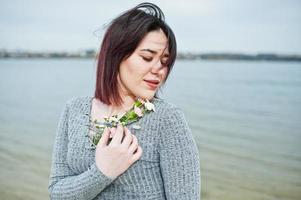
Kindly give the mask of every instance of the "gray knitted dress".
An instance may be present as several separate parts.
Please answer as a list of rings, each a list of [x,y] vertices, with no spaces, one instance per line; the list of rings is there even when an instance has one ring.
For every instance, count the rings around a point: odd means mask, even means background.
[[[59,121],[53,148],[52,163],[48,188],[51,199],[75,199],[90,200],[94,199],[109,200],[169,200],[173,199],[182,200],[200,200],[200,195],[201,183],[199,153],[194,139],[189,128],[182,111],[174,105],[169,103],[162,99],[154,98],[152,102],[155,106],[156,111],[147,114],[137,122],[142,128],[137,130],[132,127],[136,122],[128,126],[131,132],[137,136],[138,142],[143,150],[142,157],[133,164],[122,174],[115,179],[105,176],[101,171],[97,169],[95,162],[95,150],[91,149],[89,138],[87,136],[89,131],[88,127],[91,114],[92,97],[88,96],[82,96],[73,98],[68,100],[64,107]]]

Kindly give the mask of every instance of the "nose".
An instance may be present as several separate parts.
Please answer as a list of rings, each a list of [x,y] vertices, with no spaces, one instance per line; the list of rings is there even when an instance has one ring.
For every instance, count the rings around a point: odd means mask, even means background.
[[[161,70],[162,72],[163,67],[164,67],[159,59],[152,67],[151,70],[151,72],[155,74],[160,73]]]

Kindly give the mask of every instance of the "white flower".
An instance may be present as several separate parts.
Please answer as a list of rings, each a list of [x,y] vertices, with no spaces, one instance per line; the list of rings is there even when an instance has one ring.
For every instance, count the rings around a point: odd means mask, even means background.
[[[88,134],[89,137],[92,138],[96,135],[96,132],[94,131],[89,131]]]
[[[141,98],[136,99],[143,104],[146,102]]]
[[[118,119],[115,117],[111,116],[109,119],[110,122],[118,122]]]
[[[155,111],[155,109],[154,104],[150,103],[149,100],[146,100],[146,103],[144,105],[147,110],[151,111],[151,110]]]
[[[106,127],[103,123],[99,122],[96,122],[98,123],[94,123],[96,124],[95,127],[100,128],[105,128]]]

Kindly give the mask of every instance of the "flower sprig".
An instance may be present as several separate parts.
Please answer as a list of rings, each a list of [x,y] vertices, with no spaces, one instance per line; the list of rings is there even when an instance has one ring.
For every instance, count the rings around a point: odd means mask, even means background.
[[[90,118],[90,121],[89,130],[93,130],[92,131],[92,133],[89,131],[89,139],[91,143],[91,148],[95,149],[106,127],[107,128],[117,127],[118,124],[122,124],[124,126],[131,124],[137,121],[141,118],[146,114],[156,110],[155,109],[154,104],[152,103],[148,100],[144,100],[140,98],[138,98],[134,103],[134,104],[130,110],[128,110],[119,120],[117,115],[109,116],[111,117],[104,117],[104,122],[100,122],[95,119],[93,122]],[[138,125],[134,126],[133,127],[133,128],[138,129],[142,128]]]

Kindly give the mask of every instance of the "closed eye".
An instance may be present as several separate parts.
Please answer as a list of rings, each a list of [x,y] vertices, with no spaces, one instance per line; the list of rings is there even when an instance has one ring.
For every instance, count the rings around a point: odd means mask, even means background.
[[[153,58],[149,58],[141,56],[143,60],[148,61],[146,62],[150,62],[154,59]],[[166,65],[167,63],[168,58],[163,58],[161,61],[162,65]]]
[[[148,62],[151,62],[153,58],[148,58],[141,56],[143,59],[144,60]]]
[[[166,65],[168,60],[169,59],[164,59],[160,62],[164,65]]]

